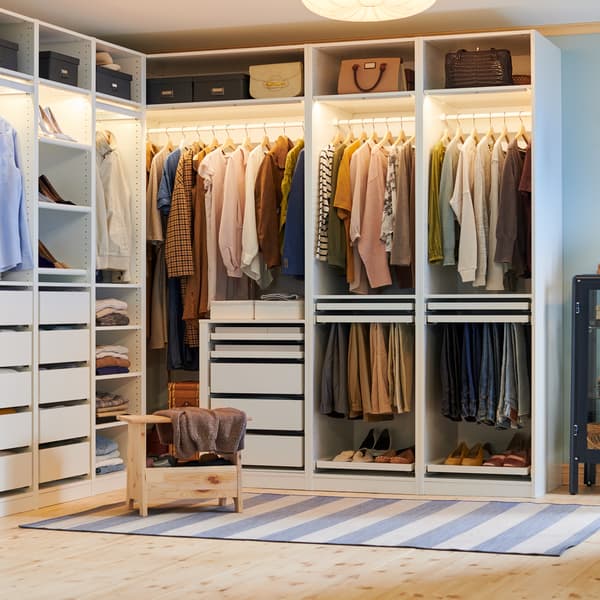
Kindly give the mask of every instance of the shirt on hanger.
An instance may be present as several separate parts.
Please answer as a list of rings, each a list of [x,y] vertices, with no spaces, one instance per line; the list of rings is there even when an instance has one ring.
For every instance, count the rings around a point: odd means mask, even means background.
[[[305,230],[304,207],[305,195],[304,174],[304,149],[299,153],[290,187],[288,207],[288,214],[285,227],[282,260],[282,273],[287,275],[304,276],[305,271],[304,250]]]
[[[434,146],[430,155],[429,178],[428,211],[428,259],[429,263],[438,263],[443,260],[442,233],[440,209],[439,199],[440,191],[441,172],[445,153],[445,147],[442,141],[438,141]]]

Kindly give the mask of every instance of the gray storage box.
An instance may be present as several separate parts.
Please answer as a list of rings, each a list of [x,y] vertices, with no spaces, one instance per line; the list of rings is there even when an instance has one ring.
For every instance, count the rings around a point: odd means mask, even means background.
[[[192,102],[193,96],[193,77],[173,77],[171,78],[153,78],[147,80],[147,104],[162,104],[186,102]]]
[[[18,44],[4,39],[0,39],[0,67],[12,70],[18,70]]]
[[[96,66],[96,91],[102,93],[129,100],[131,99],[131,87],[132,75],[118,71],[105,68],[101,66]]]
[[[194,77],[193,96],[193,101],[210,101],[225,100],[250,99],[249,88],[249,75],[244,73],[229,73],[227,74],[213,74]]]
[[[79,59],[52,51],[44,51],[39,53],[39,73],[40,77],[54,81],[74,86],[78,86],[78,73]]]

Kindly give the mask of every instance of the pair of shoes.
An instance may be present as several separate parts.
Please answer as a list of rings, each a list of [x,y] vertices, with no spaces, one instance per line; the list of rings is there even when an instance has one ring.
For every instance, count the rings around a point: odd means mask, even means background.
[[[480,443],[477,443],[470,448],[463,442],[460,442],[459,444],[445,460],[443,464],[452,465],[475,466],[482,466],[484,463],[485,451],[488,446]]]
[[[530,440],[520,432],[516,432],[507,447],[503,452],[493,454],[483,462],[483,466],[506,467],[526,467],[530,465]]]
[[[50,107],[43,108],[41,105],[38,106],[40,119],[39,122],[42,133],[46,136],[71,141],[77,141],[69,135],[63,133]]]
[[[351,462],[355,452],[354,450],[344,450],[335,456],[332,460],[335,462]]]
[[[374,457],[371,450],[362,448],[354,453],[352,458],[352,462],[356,462],[369,463],[374,462]]]
[[[375,429],[370,429],[367,435],[358,448],[362,450],[370,450],[373,456],[380,456],[391,450],[392,444],[391,438],[389,430],[385,427],[378,435],[375,439]]]
[[[43,196],[45,200],[55,203],[71,205],[74,205],[74,203],[70,201],[65,200],[60,196],[47,177],[43,174],[38,177],[38,189],[39,193]]]
[[[58,261],[51,253],[41,240],[39,240],[38,245],[38,256],[39,266],[42,268],[54,268],[67,269],[72,268],[65,263]]]
[[[395,450],[391,450],[382,455],[376,457],[374,462],[380,463],[403,464],[412,464],[415,462],[414,447],[410,447],[405,449]]]

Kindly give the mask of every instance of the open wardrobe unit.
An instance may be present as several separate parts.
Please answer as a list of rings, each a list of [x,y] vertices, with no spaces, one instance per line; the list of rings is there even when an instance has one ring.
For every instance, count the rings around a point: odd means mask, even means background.
[[[169,382],[197,381],[200,407],[239,407],[250,417],[243,456],[243,484],[248,487],[356,492],[534,498],[559,485],[561,408],[562,255],[560,50],[534,30],[147,55],[4,11],[0,13],[0,36],[18,43],[18,70],[0,69],[0,125],[14,133],[14,174],[24,185],[14,196],[18,251],[0,275],[0,513],[14,512],[125,487],[127,432],[118,415],[166,408]],[[248,72],[254,64],[300,63],[303,82],[296,95],[220,100],[217,87],[200,101],[178,86],[182,76]],[[474,88],[445,88],[444,63],[446,53],[483,48],[509,48],[517,84]],[[336,83],[342,59],[368,60],[375,56],[397,58],[414,76],[404,91],[339,94]],[[78,60],[77,79],[64,84],[45,77],[37,55],[49,52]],[[124,98],[101,86],[104,72],[94,64],[98,52],[111,55],[130,87]]]

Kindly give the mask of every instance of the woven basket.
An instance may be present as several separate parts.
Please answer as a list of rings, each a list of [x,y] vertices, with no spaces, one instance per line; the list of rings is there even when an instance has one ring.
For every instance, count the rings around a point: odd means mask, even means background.
[[[600,449],[600,423],[587,423],[587,447],[591,449]]]

